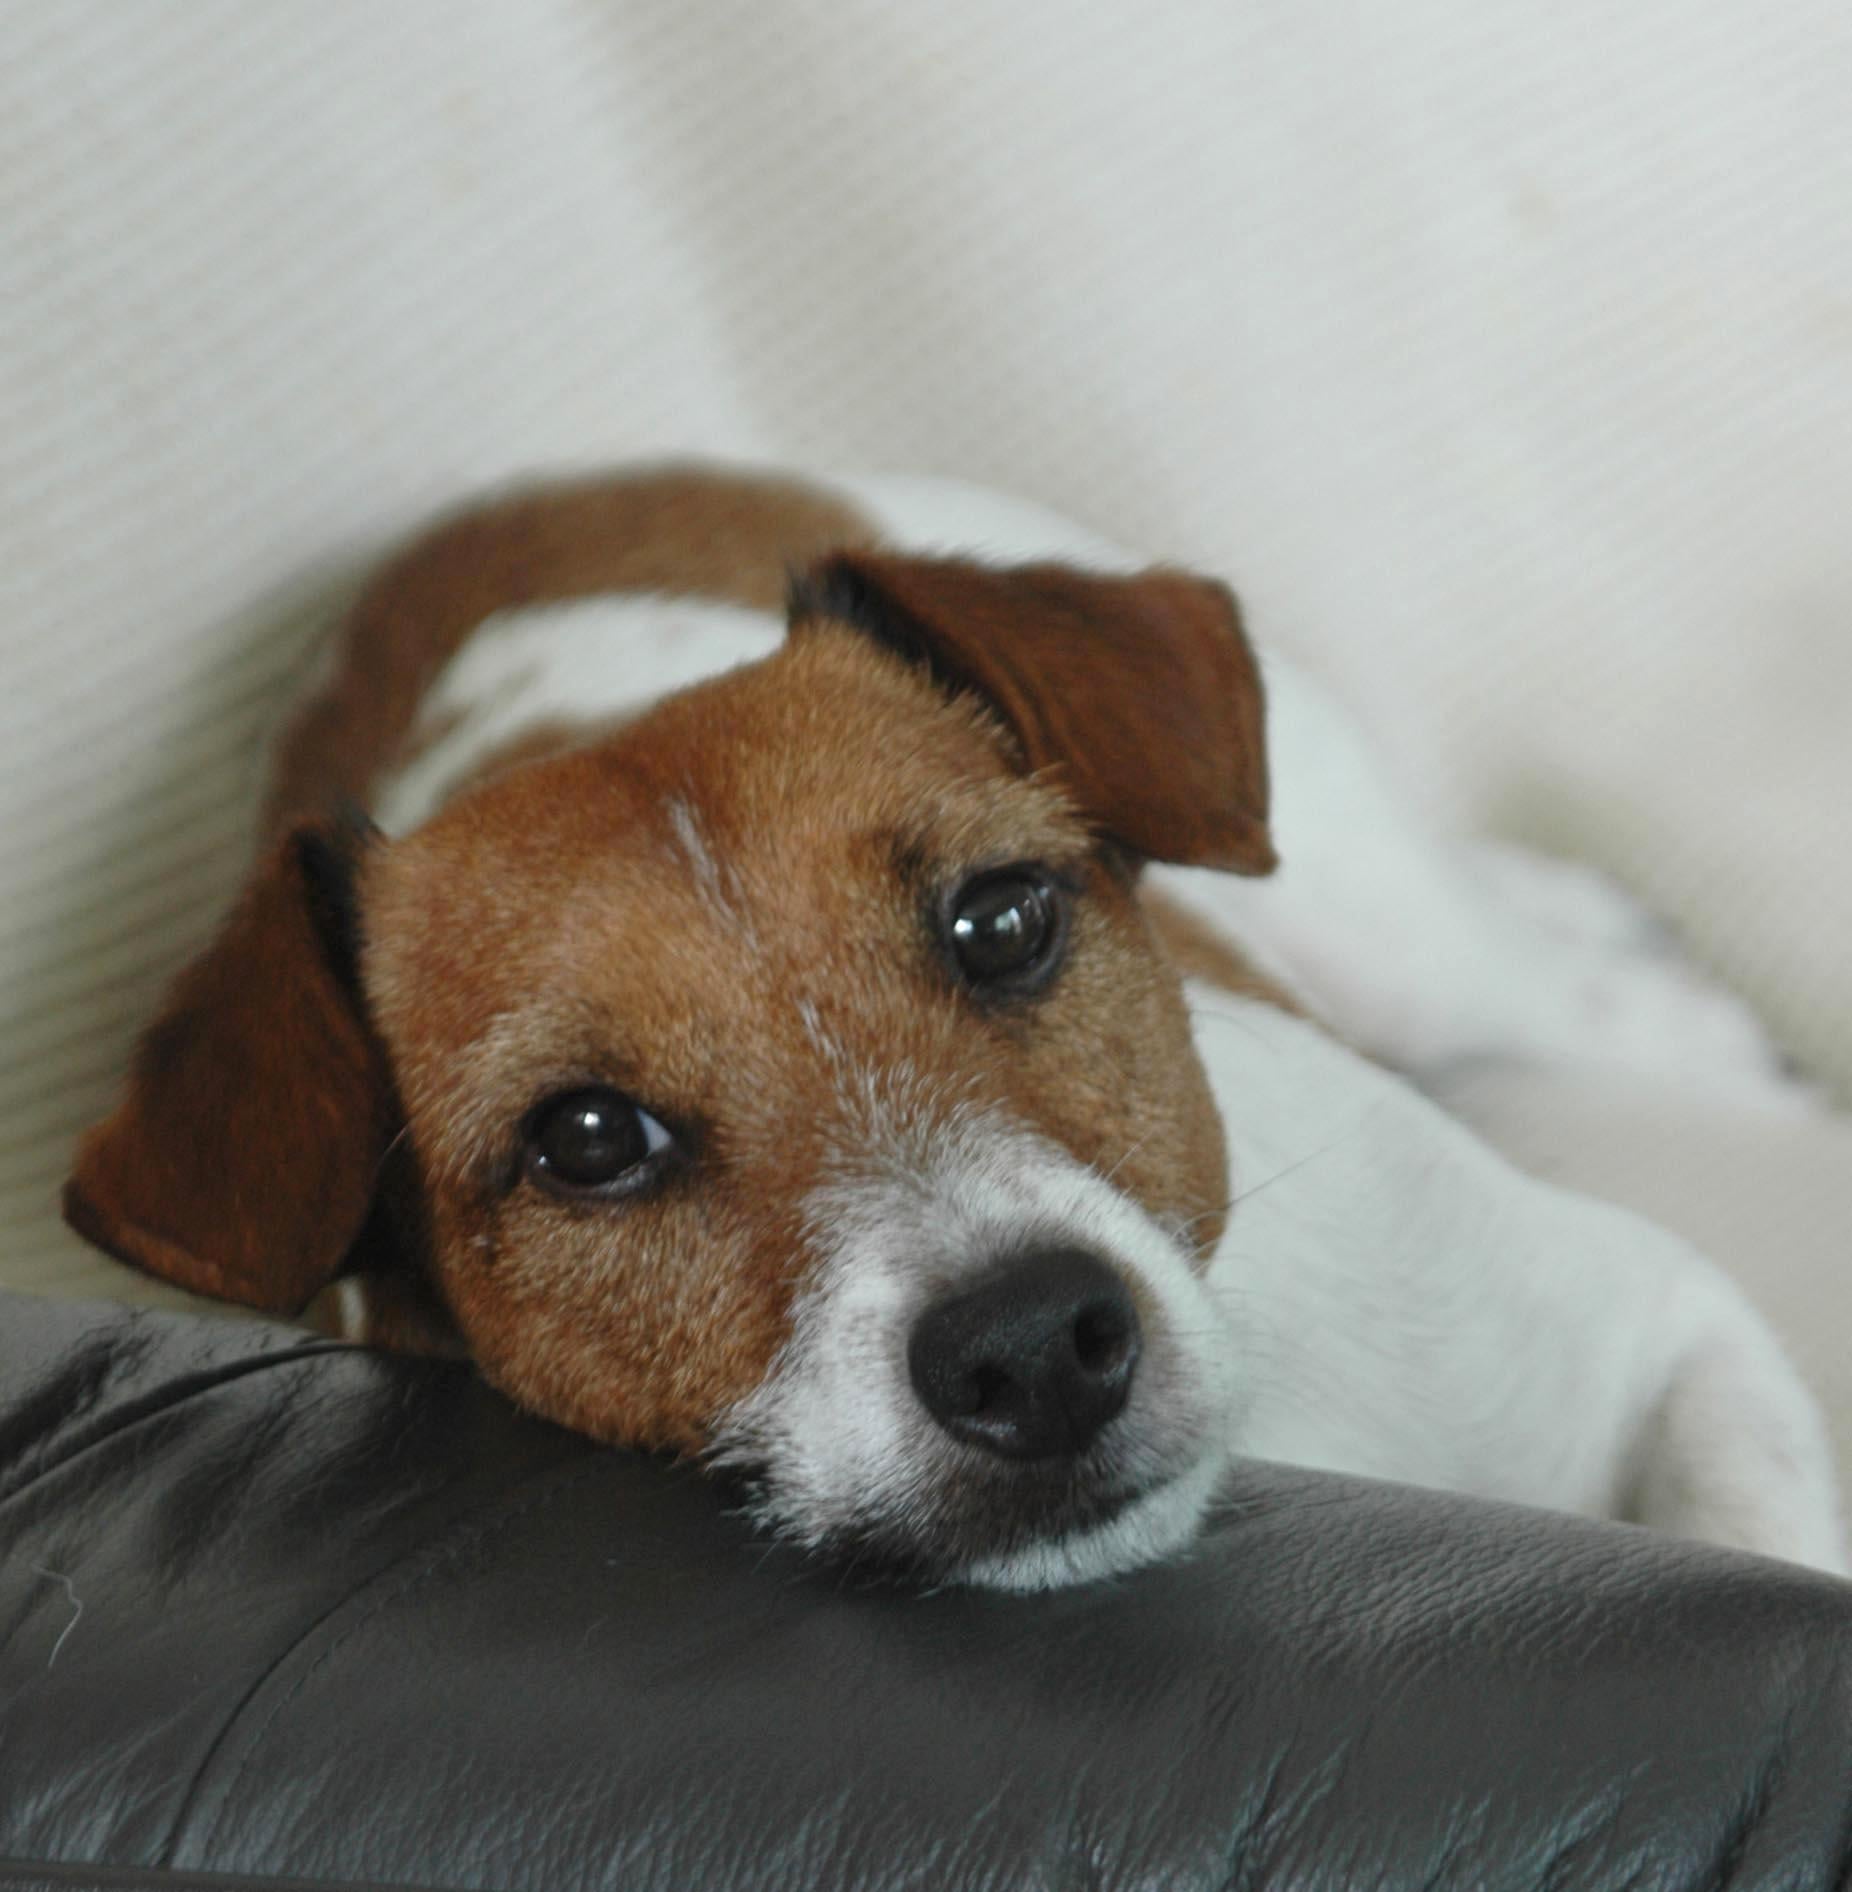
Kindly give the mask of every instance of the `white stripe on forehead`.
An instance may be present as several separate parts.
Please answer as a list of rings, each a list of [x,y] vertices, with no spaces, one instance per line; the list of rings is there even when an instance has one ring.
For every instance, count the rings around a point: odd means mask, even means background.
[[[696,809],[688,800],[676,796],[667,803],[667,813],[675,842],[701,890],[716,902],[723,900],[720,870],[709,844]]]
[[[638,711],[665,695],[772,653],[782,640],[783,622],[771,613],[699,598],[625,594],[495,613],[481,624],[444,668],[422,704],[412,744],[428,736],[430,745],[378,791],[374,814],[389,834],[402,834],[427,820],[486,757],[550,722],[595,723]]]
[[[696,889],[712,915],[741,931],[752,948],[759,949],[749,901],[742,892],[739,876],[714,849],[696,804],[686,797],[675,796],[664,805],[676,853],[689,870]]]

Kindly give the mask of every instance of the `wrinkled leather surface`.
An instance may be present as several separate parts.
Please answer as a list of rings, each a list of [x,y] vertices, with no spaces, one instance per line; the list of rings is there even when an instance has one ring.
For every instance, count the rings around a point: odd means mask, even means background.
[[[459,1366],[379,1358],[270,1327],[0,1299],[0,1857],[447,1887],[1352,1887],[1832,1887],[1852,1872],[1852,1585],[1644,1534],[1393,1487],[1255,1466],[1191,1560],[1106,1587],[1031,1600],[904,1592],[817,1568],[754,1539],[698,1477],[588,1444],[514,1414]]]

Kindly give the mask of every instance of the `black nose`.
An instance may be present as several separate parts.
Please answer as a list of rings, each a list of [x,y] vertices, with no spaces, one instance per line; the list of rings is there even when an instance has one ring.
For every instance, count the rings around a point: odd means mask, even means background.
[[[1126,1403],[1140,1347],[1138,1315],[1124,1283],[1104,1262],[1080,1250],[1039,1252],[1012,1263],[975,1287],[932,1305],[915,1323],[907,1354],[913,1386],[932,1416],[954,1437],[1023,1460],[1079,1453]]]

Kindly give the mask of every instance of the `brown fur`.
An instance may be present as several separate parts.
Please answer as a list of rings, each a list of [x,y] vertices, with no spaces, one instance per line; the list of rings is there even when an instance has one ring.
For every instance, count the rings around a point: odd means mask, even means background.
[[[1047,564],[994,568],[966,561],[844,552],[824,560],[797,591],[798,629],[811,611],[862,624],[904,654],[924,658],[945,683],[978,691],[1014,733],[1030,769],[1055,768],[1074,801],[1119,841],[1145,856],[1260,875],[1277,864],[1268,831],[1269,792],[1261,679],[1227,587],[1189,574],[1158,569],[1118,578]]]
[[[483,752],[468,769],[459,774],[448,790],[452,797],[481,786],[518,767],[594,743],[616,733],[634,718],[621,717],[592,722],[553,720],[531,724],[506,743]]]
[[[853,636],[833,631],[670,702],[610,742],[510,772],[376,858],[367,882],[368,984],[399,1081],[432,1212],[435,1263],[445,1296],[489,1374],[525,1402],[599,1436],[692,1446],[716,1412],[755,1386],[785,1333],[790,1301],[811,1256],[801,1205],[819,1182],[866,1159],[872,1131],[839,1065],[808,1042],[799,1014],[809,1004],[843,1061],[871,1072],[909,1071],[916,1136],[927,1145],[953,1104],[997,1109],[1093,1163],[1155,1212],[1212,1235],[1226,1192],[1222,1140],[1172,974],[1151,950],[1135,894],[1057,793],[1019,776],[985,719]],[[1069,867],[1085,880],[1069,965],[1043,1000],[986,1017],[954,988],[922,928],[922,893],[895,873],[903,856],[921,857],[935,884],[1005,860],[1037,859]],[[538,1097],[599,1075],[629,1090],[694,1148],[693,1173],[635,1202],[586,1208],[509,1179],[511,1128]],[[685,807],[724,874],[706,887],[663,810]]]
[[[137,1052],[120,1109],[83,1137],[64,1199],[65,1214],[77,1231],[117,1257],[197,1293],[279,1310],[297,1309],[338,1270],[368,1217],[396,1115],[389,1073],[374,1036],[343,989],[314,921],[303,859],[314,832],[290,835],[266,854],[216,940],[185,972]]]
[[[654,472],[527,491],[462,513],[427,532],[381,570],[365,589],[342,630],[334,678],[299,709],[280,737],[261,825],[266,836],[328,813],[345,800],[365,804],[384,773],[397,760],[423,697],[438,673],[478,624],[498,610],[627,590],[697,595],[773,610],[781,604],[788,570],[837,548],[873,543],[873,527],[842,500],[788,479],[667,467]]]
[[[932,1147],[960,1113],[992,1113],[1037,1132],[1105,1175],[1206,1255],[1227,1200],[1224,1141],[1161,932],[1186,966],[1203,963],[1203,941],[1141,905],[1126,854],[1270,865],[1258,679],[1225,593],[1172,573],[1114,580],[890,559],[873,566],[850,622],[813,591],[801,633],[768,660],[714,679],[587,743],[572,729],[539,730],[411,836],[370,848],[357,865],[364,940],[357,993],[336,974],[288,841],[267,859],[225,935],[187,975],[138,1060],[124,1107],[84,1142],[68,1201],[78,1227],[142,1267],[257,1305],[294,1310],[346,1264],[376,1189],[488,1376],[529,1407],[600,1437],[688,1449],[766,1373],[819,1247],[805,1208],[823,1185]],[[387,571],[356,615],[344,675],[302,720],[275,809],[366,784],[409,727],[421,689],[468,627],[496,609],[610,580],[766,601],[796,540],[853,523],[802,492],[679,475],[502,505],[441,531]],[[977,871],[1036,861],[1077,883],[1068,956],[1034,1000],[985,1000],[957,984],[930,919],[942,897]],[[545,1098],[595,1081],[629,1093],[675,1135],[682,1163],[650,1190],[619,1200],[564,1197],[524,1167],[522,1124]],[[903,611],[907,638],[868,623],[869,609]],[[715,534],[738,549],[737,570],[712,568]],[[1200,743],[1217,759],[1198,769],[1179,753]],[[409,1344],[420,1322],[378,1329]],[[370,677],[383,702],[353,698]]]

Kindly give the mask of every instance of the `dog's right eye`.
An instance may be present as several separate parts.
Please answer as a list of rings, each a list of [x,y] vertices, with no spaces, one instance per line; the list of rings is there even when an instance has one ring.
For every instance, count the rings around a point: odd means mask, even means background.
[[[532,1112],[525,1127],[526,1168],[536,1181],[567,1193],[624,1194],[653,1180],[673,1142],[668,1130],[655,1118],[617,1090],[592,1085],[550,1098]]]
[[[1032,864],[978,874],[955,890],[947,906],[943,928],[958,975],[970,990],[997,996],[1027,995],[1043,987],[1058,968],[1066,941],[1066,902],[1054,876]]]

